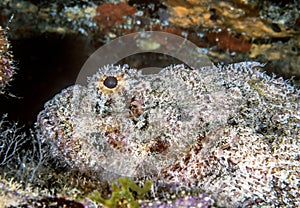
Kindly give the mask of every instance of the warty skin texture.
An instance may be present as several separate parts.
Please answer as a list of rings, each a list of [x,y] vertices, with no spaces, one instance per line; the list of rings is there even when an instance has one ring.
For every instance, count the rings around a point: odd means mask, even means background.
[[[281,79],[271,78],[258,70],[264,65],[255,62],[244,62],[223,67],[206,67],[192,70],[181,65],[167,67],[157,74],[143,75],[138,70],[117,66],[107,66],[100,68],[98,72],[88,79],[88,87],[75,85],[65,89],[45,104],[45,109],[37,116],[36,133],[43,143],[50,144],[53,157],[59,157],[70,166],[106,180],[121,176],[129,176],[137,179],[145,177],[165,183],[173,183],[194,190],[203,190],[214,195],[221,206],[230,206],[261,205],[276,206],[299,205],[299,171],[300,167],[299,156],[300,149],[299,138],[299,91]],[[113,88],[105,86],[106,77],[115,77],[118,83]]]

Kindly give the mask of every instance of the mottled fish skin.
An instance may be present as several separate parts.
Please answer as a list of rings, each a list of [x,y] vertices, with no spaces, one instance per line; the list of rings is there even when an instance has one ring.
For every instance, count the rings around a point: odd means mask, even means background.
[[[52,156],[59,157],[72,167],[97,175],[106,176],[107,180],[114,175],[139,178],[146,176],[154,181],[158,180],[167,183],[174,183],[193,189],[202,189],[215,195],[223,206],[238,206],[253,204],[279,206],[290,205],[294,206],[299,205],[299,171],[300,167],[299,156],[300,149],[299,138],[300,119],[299,104],[299,91],[282,79],[272,78],[258,70],[264,65],[256,62],[244,62],[223,67],[216,66],[191,69],[181,65],[171,66],[163,69],[157,74],[144,75],[139,71],[123,66],[104,66],[94,75],[88,79],[88,86],[75,85],[65,89],[45,104],[45,109],[39,114],[36,124],[36,132],[41,141],[51,145]]]

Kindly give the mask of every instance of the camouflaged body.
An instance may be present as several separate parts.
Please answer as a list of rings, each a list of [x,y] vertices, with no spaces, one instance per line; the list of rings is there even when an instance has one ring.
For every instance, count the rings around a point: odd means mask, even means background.
[[[181,65],[171,66],[163,69],[157,74],[144,75],[139,71],[123,66],[105,66],[88,79],[88,86],[75,85],[65,89],[45,104],[45,108],[38,116],[36,127],[37,136],[44,142],[51,145],[52,156],[59,157],[69,165],[82,171],[108,179],[114,175],[138,178],[146,177],[154,181],[162,181],[166,183],[174,183],[195,190],[203,190],[214,195],[222,206],[261,205],[299,205],[299,171],[300,167],[299,156],[300,149],[299,138],[300,119],[299,104],[299,91],[281,79],[275,79],[261,73],[257,68],[264,66],[255,62],[244,62],[222,67],[213,66],[196,69],[191,69]],[[108,77],[118,80],[114,85],[106,87]]]

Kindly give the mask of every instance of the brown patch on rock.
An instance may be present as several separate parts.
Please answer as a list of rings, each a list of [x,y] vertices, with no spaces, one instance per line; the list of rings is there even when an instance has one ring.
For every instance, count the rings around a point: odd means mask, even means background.
[[[231,52],[234,52],[245,53],[249,51],[251,47],[251,44],[248,38],[244,36],[240,36],[238,37],[231,34],[227,31],[225,30],[220,31],[222,32],[209,32],[208,35],[208,40],[213,43],[217,44],[221,49]]]
[[[154,142],[150,147],[150,151],[153,152],[158,153],[162,153],[167,150],[170,146],[169,142],[168,141],[169,138],[156,137],[154,140]]]
[[[117,24],[124,24],[124,17],[134,15],[137,11],[138,10],[134,7],[129,6],[127,3],[122,2],[117,4],[108,3],[104,3],[96,8],[96,15],[94,18],[99,27],[106,32],[110,31]]]

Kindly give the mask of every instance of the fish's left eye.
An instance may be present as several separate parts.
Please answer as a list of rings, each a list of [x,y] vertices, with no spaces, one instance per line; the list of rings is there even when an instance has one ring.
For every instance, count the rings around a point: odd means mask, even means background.
[[[104,86],[105,86],[110,89],[111,89],[115,88],[118,84],[118,81],[116,77],[112,76],[109,76],[105,78],[103,82]]]
[[[117,74],[113,75],[112,74],[108,75],[104,75],[99,79],[98,86],[97,86],[101,93],[102,92],[104,94],[110,94],[115,93],[119,91],[124,88],[126,84],[126,80],[124,78],[122,74]]]

